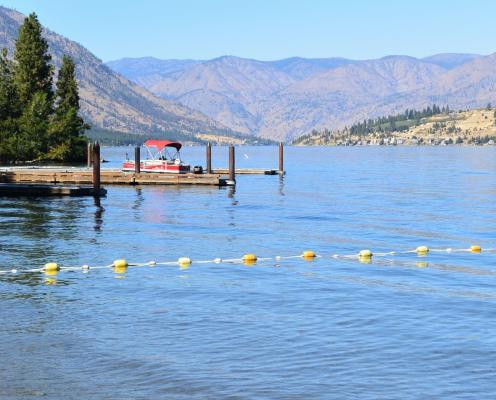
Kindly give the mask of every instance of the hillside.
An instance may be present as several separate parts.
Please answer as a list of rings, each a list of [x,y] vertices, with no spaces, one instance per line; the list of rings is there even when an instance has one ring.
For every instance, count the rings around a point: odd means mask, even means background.
[[[96,57],[82,46],[45,28],[44,34],[49,44],[49,50],[53,57],[53,62],[58,68],[63,54],[68,54],[75,60],[77,67],[77,76],[80,89],[82,115],[95,127],[110,130],[135,133],[169,132],[172,136],[181,135],[194,138],[195,134],[202,133],[228,135],[233,134],[232,130],[206,116],[200,112],[191,110],[183,105],[167,100],[158,98],[150,92],[111,70]],[[6,47],[12,57],[18,30],[24,19],[24,15],[12,10],[0,6],[0,48]]]
[[[260,61],[227,56],[205,61],[177,60],[165,60],[162,68],[156,59],[127,59],[113,62],[109,65],[162,98],[173,100],[200,111],[225,125],[242,132],[255,134],[261,137],[290,141],[315,129],[338,129],[360,120],[401,112],[407,108],[422,108],[433,103],[448,105],[453,109],[483,107],[489,102],[496,103],[496,55],[483,56],[472,54],[439,54],[421,59],[405,56],[390,56],[375,60],[351,60],[339,58],[309,59],[295,57],[276,61]],[[140,69],[131,68],[134,62],[140,64]]]
[[[292,144],[299,145],[412,145],[485,144],[493,144],[496,139],[496,110],[492,108],[480,109],[454,112],[444,111],[427,117],[415,116],[407,118],[403,114],[366,121],[341,130],[326,130],[305,135],[295,140]]]

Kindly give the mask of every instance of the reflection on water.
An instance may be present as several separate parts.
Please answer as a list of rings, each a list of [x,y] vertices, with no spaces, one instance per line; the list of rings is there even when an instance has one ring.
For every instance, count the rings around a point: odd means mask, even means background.
[[[282,196],[284,196],[284,175],[279,175],[279,194]]]
[[[101,201],[100,197],[94,197],[95,213],[95,219],[94,230],[98,232],[99,230],[100,232],[103,221],[103,215],[104,209],[101,205]]]
[[[0,399],[48,398],[83,399],[120,398],[126,399],[283,398],[345,399],[492,398],[494,393],[496,253],[483,250],[495,247],[496,148],[290,148],[286,148],[286,176],[237,176],[237,188],[109,186],[106,198],[28,199],[0,199],[0,269],[18,269],[16,274],[0,275]],[[123,258],[130,262],[171,261],[190,256],[194,264],[97,269],[48,275],[22,272],[54,261],[63,266],[106,265]],[[369,263],[328,257],[333,254],[354,254],[369,247],[374,252],[410,250],[424,244],[434,248],[466,248],[473,244],[482,245],[482,254],[436,252],[419,259],[413,254],[371,258]],[[197,260],[238,257],[254,252],[258,257],[299,254],[306,249],[328,256],[308,262],[299,259],[231,264],[199,264]],[[250,157],[237,157],[238,167],[273,168],[277,162],[277,148],[254,147],[238,150]],[[184,148],[183,158],[195,166],[204,163],[204,148]],[[103,149],[103,157],[115,168],[123,158],[128,148]],[[213,148],[213,168],[227,166],[227,148]]]

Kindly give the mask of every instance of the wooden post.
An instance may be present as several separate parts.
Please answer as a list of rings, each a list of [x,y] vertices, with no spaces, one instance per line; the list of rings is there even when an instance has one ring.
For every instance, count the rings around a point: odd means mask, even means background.
[[[87,166],[89,169],[92,165],[93,161],[93,145],[92,143],[88,143],[87,148]]]
[[[135,172],[136,174],[140,174],[140,148],[141,147],[137,146],[135,148]]]
[[[235,152],[234,145],[230,145],[229,148],[229,181],[231,181],[234,185],[235,181]]]
[[[209,142],[207,143],[206,152],[206,173],[208,174],[212,174],[211,154],[211,143]]]
[[[282,175],[284,174],[284,147],[282,142],[280,142],[279,145],[279,174]]]
[[[99,197],[100,193],[100,146],[98,142],[95,142],[93,149],[93,187],[94,195]]]

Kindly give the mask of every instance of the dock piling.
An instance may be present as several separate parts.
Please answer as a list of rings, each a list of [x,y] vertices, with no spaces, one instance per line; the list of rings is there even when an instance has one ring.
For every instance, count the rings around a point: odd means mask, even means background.
[[[230,145],[229,148],[229,181],[231,185],[234,185],[236,181],[235,178],[235,152],[234,145]]]
[[[136,174],[140,174],[140,146],[136,146],[135,149],[135,172]]]
[[[93,162],[93,145],[92,143],[88,143],[87,148],[87,167],[89,168],[92,166]]]
[[[95,143],[93,147],[93,155],[92,159],[93,163],[93,187],[94,195],[96,196],[100,196],[100,188],[101,190],[100,183],[100,146],[98,142],[95,142]]]
[[[211,143],[209,142],[207,143],[206,152],[206,173],[208,174],[212,174],[211,154]]]
[[[284,173],[284,146],[282,142],[280,142],[279,145],[279,166],[278,171],[280,175],[283,175]]]

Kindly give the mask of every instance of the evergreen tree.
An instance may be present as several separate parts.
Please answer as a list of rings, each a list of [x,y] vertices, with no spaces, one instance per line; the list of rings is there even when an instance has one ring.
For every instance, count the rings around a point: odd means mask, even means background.
[[[49,149],[47,153],[47,158],[54,160],[66,160],[75,161],[84,159],[86,147],[86,139],[83,135],[85,130],[89,129],[89,125],[85,124],[82,118],[78,115],[79,109],[79,102],[78,87],[75,75],[75,65],[72,59],[68,56],[64,56],[62,60],[62,64],[58,74],[56,90],[56,106],[49,133]]]
[[[49,121],[52,108],[51,102],[48,98],[47,94],[39,91],[34,94],[27,107],[24,108],[19,120],[19,125],[20,131],[17,140],[16,158],[21,161],[36,160],[42,159],[44,155],[48,150],[49,146],[48,139]]]
[[[75,75],[75,64],[71,57],[64,55],[62,61],[61,67],[58,74],[58,78],[56,90],[57,103],[56,114],[67,112],[71,108],[79,109],[79,100],[78,87]]]
[[[12,73],[13,68],[12,63],[8,58],[7,49],[3,49],[0,53],[0,160],[5,161],[15,158],[15,148],[16,134],[18,131],[17,119],[19,115],[20,111],[19,103],[13,82]]]
[[[53,96],[52,85],[52,77],[53,69],[50,63],[51,57],[48,51],[48,43],[42,36],[42,28],[35,13],[31,13],[25,20],[19,31],[18,39],[16,40],[14,58],[15,62],[14,73],[14,81],[22,107],[26,107],[37,92],[45,93],[48,101],[51,101]]]

